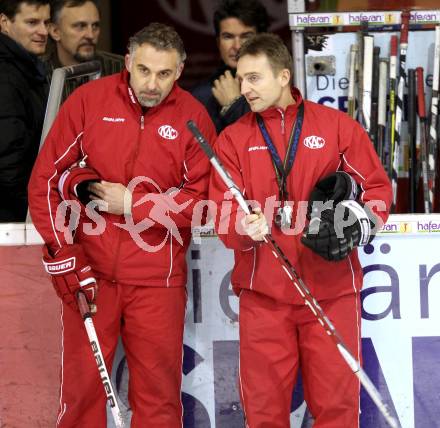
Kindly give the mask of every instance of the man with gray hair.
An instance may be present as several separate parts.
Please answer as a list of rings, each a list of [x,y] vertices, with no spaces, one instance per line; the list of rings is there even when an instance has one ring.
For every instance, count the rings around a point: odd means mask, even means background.
[[[182,425],[182,408],[180,396],[187,271],[185,257],[190,240],[193,209],[198,201],[206,199],[209,171],[209,162],[186,127],[188,119],[194,120],[212,142],[216,131],[204,107],[176,83],[183,70],[186,55],[182,41],[173,28],[153,22],[130,39],[123,72],[87,83],[76,90],[64,103],[38,157],[30,182],[30,210],[35,225],[45,240],[43,252],[46,269],[52,276],[53,285],[62,302],[63,344],[62,379],[58,427],[106,427],[105,395],[76,304],[78,291],[84,293],[92,310],[96,310],[93,318],[107,367],[111,367],[119,335],[124,345],[130,376],[128,396],[132,413],[131,427],[177,427]],[[63,228],[65,219],[57,220],[64,204],[61,195],[81,216],[73,238]],[[74,268],[63,269],[72,259]],[[56,273],[47,266],[60,266]]]

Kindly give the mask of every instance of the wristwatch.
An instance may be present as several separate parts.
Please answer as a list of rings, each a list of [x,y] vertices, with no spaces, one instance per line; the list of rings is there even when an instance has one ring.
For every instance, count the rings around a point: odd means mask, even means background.
[[[235,97],[231,102],[221,108],[220,113],[221,116],[224,116],[229,109],[241,96],[240,94],[239,96]]]

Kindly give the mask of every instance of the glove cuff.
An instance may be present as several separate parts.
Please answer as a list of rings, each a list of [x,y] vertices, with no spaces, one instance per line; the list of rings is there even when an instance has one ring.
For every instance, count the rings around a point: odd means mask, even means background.
[[[81,166],[76,163],[62,173],[58,182],[58,191],[63,200],[76,200],[85,206],[90,201],[88,193],[82,184],[87,184],[84,182],[95,182],[100,181],[100,177],[95,170],[87,166]]]
[[[43,245],[43,262],[46,272],[52,275],[65,275],[65,274],[88,265],[86,257],[82,248],[79,244],[74,244],[70,245],[66,245],[59,250],[55,256],[52,256],[47,245]]]
[[[359,188],[357,182],[347,173],[343,171],[337,171],[336,175],[337,174],[339,174],[343,176],[347,184],[347,192],[344,199],[347,200],[351,200],[356,201],[358,197],[359,193]]]
[[[352,200],[341,201],[341,205],[347,208],[356,218],[360,233],[359,242],[355,245],[360,246],[364,246],[368,244],[373,239],[374,235],[372,232],[372,227],[374,224],[371,218],[372,214],[367,212],[365,208],[363,207],[357,202]]]

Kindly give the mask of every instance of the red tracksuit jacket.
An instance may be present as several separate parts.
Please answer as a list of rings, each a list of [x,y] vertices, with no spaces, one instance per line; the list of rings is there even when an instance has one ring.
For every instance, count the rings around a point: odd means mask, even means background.
[[[181,212],[169,214],[177,226],[183,241],[182,246],[160,222],[147,221],[143,232],[131,234],[117,224],[125,224],[124,217],[100,212],[106,227],[87,218],[82,218],[74,238],[75,242],[81,243],[96,275],[101,278],[138,285],[165,286],[183,286],[187,282],[185,256],[190,239],[193,208],[197,201],[206,199],[209,176],[209,162],[186,127],[187,120],[193,119],[210,141],[215,139],[215,130],[205,109],[198,101],[176,84],[165,100],[157,106],[143,111],[128,84],[128,72],[124,72],[84,84],[74,92],[63,105],[53,125],[35,165],[29,185],[29,204],[33,222],[47,244],[55,251],[67,243],[64,234],[57,230],[56,212],[61,200],[56,186],[61,173],[76,161],[86,156],[87,164],[96,170],[103,180],[127,185],[134,177],[141,177],[133,193],[132,221],[135,225],[147,217],[154,206],[152,195],[157,202],[166,201],[160,194],[173,187],[179,190],[172,194],[177,205],[181,205],[191,201]],[[95,229],[95,233],[85,233],[84,223],[90,223],[89,228]],[[159,251],[145,251],[146,244],[150,247],[158,245]],[[145,196],[148,200],[137,205]]]
[[[282,160],[285,156],[291,130],[294,124],[299,104],[304,102],[305,108],[304,120],[295,160],[287,182],[289,200],[294,202],[294,224],[299,201],[308,201],[311,190],[319,180],[338,170],[348,172],[362,187],[361,201],[365,202],[376,200],[384,201],[385,211],[375,211],[385,222],[392,197],[391,185],[367,135],[360,125],[344,113],[309,101],[303,101],[299,92],[293,88],[292,93],[297,103],[284,110],[270,108],[261,114],[269,134]],[[272,254],[268,246],[256,243],[248,237],[238,233],[235,225],[238,209],[233,201],[230,220],[226,207],[219,211],[224,198],[225,187],[216,171],[211,169],[210,196],[218,205],[216,223],[219,236],[227,247],[235,250],[235,264],[231,282],[236,291],[240,288],[248,288],[270,296],[279,301],[299,304],[304,302]],[[272,160],[253,113],[249,113],[222,132],[216,142],[216,151],[221,161],[248,200],[256,200],[264,210],[266,198],[271,197],[279,200],[279,192]],[[272,234],[316,299],[323,300],[351,293],[362,288],[362,271],[356,250],[351,252],[348,258],[339,262],[329,262],[314,253],[300,242],[302,226],[294,236],[286,236],[274,225]]]

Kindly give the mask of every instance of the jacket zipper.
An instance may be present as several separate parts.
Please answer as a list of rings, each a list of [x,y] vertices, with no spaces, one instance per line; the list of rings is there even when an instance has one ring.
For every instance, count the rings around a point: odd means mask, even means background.
[[[112,275],[112,283],[117,283],[116,278],[117,263],[120,254],[121,238],[122,231],[123,230],[119,229],[118,236],[118,241],[115,255],[114,260]],[[134,167],[134,165],[138,155],[141,137],[141,131],[138,139],[135,148],[133,159],[132,166],[130,173],[130,177],[132,178]],[[143,114],[141,114],[140,119],[140,130],[143,131],[144,129],[145,118]],[[125,216],[120,216],[123,217]]]
[[[279,112],[281,116],[281,132],[283,136],[285,133],[285,118],[284,113],[283,111],[278,109]]]

